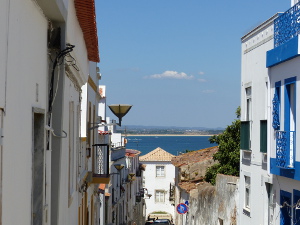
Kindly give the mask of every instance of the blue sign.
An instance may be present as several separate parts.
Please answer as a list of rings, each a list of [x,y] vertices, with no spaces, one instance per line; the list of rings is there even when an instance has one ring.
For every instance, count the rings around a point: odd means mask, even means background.
[[[181,203],[177,205],[176,209],[179,214],[185,214],[188,210],[188,206],[186,204],[182,203]]]

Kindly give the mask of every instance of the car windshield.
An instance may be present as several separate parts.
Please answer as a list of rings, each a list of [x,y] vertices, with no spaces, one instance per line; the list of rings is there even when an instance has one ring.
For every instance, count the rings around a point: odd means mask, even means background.
[[[169,224],[169,221],[168,220],[158,219],[159,220],[155,220],[154,223],[154,224],[158,225],[156,224]]]

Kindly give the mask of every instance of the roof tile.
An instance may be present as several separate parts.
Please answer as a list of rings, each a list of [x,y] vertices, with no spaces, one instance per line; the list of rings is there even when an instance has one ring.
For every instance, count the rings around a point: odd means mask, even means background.
[[[175,156],[171,154],[159,147],[152,151],[146,154],[147,155],[140,156],[140,161],[171,161],[171,159]]]

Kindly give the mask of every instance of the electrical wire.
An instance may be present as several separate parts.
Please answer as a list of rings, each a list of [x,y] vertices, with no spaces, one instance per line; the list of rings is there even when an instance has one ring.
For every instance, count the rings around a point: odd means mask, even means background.
[[[49,93],[48,112],[48,124],[49,128],[51,125],[52,113],[52,109],[57,92],[59,77],[59,73],[58,76],[57,84],[56,89],[54,94],[54,83],[55,71],[56,67],[62,64],[64,56],[71,52],[72,52],[75,47],[75,45],[67,44],[67,47],[63,50],[58,53],[53,63],[51,74],[51,77],[49,86]],[[49,151],[50,142],[49,144],[50,138],[50,131],[47,131],[47,148]]]
[[[48,112],[50,113],[52,112],[53,100],[53,95],[54,81],[55,69],[57,65],[58,63],[59,65],[59,60],[65,56],[65,55],[74,50],[72,49],[76,46],[67,44],[67,48],[58,53],[57,57],[56,57],[54,62],[53,64],[51,78],[50,82],[49,99],[49,105]],[[49,123],[48,125],[50,125]]]

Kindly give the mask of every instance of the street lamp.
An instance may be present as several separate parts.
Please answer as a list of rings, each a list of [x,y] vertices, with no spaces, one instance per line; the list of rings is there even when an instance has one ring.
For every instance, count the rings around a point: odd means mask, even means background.
[[[122,164],[115,164],[114,167],[119,171],[124,168],[124,165]]]
[[[130,109],[131,109],[132,105],[122,104],[113,104],[108,106],[115,116],[117,116],[119,120],[119,123],[117,125],[121,126],[122,117],[123,117],[127,114]]]

